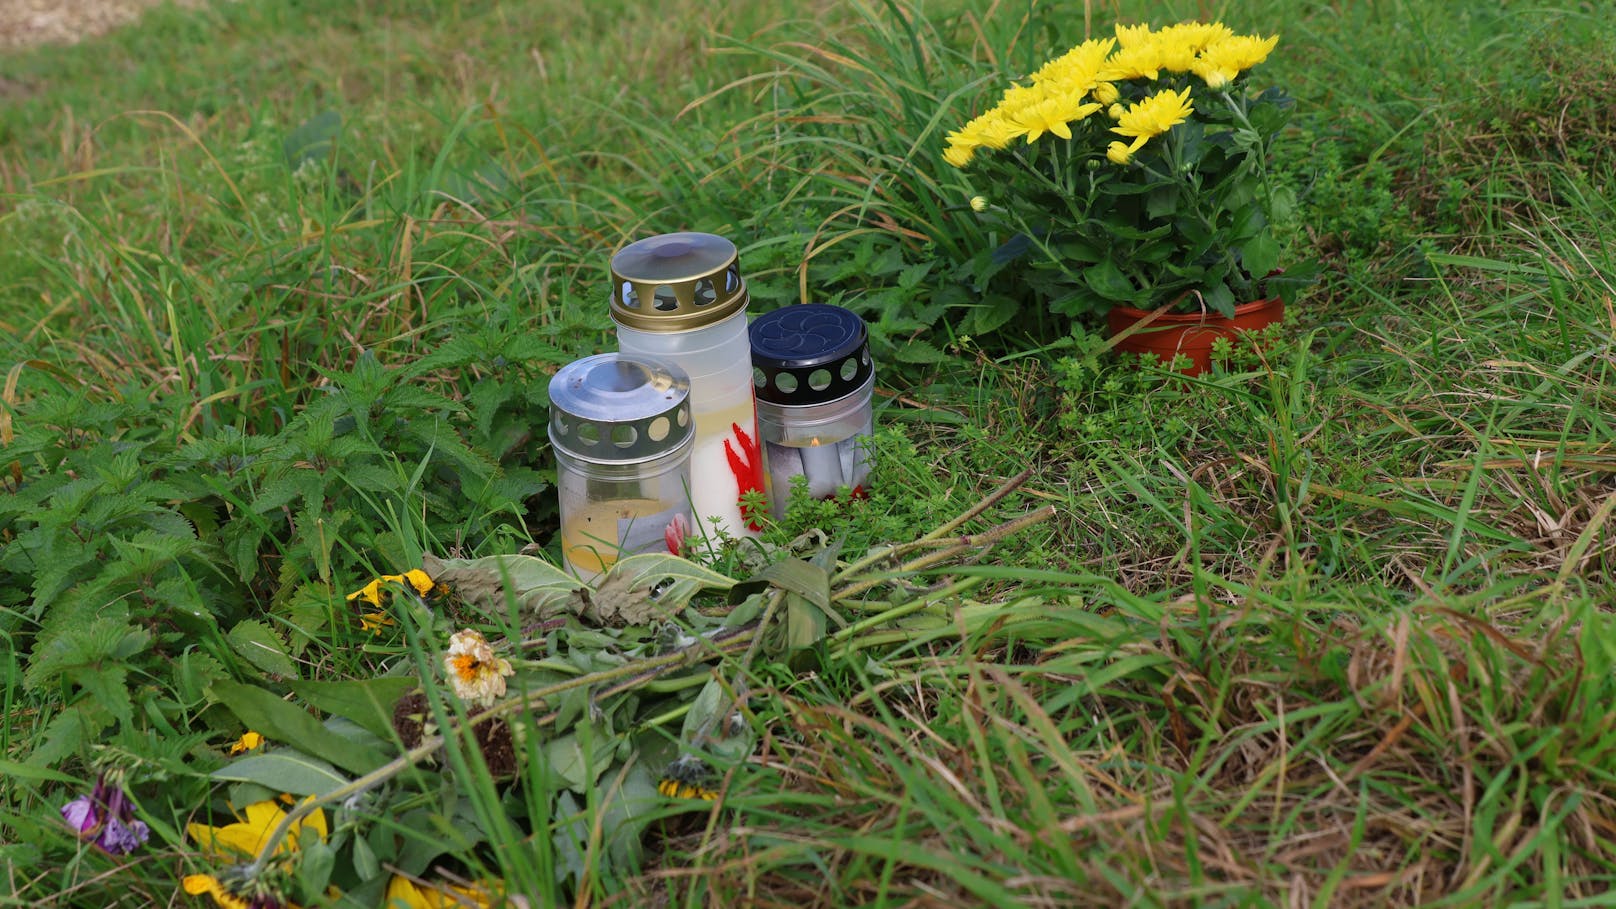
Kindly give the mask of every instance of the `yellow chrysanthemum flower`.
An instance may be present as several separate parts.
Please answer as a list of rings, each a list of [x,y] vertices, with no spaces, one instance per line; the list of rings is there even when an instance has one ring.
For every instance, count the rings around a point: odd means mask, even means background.
[[[1026,130],[1026,144],[1031,144],[1046,132],[1068,140],[1072,138],[1071,123],[1082,119],[1101,107],[1095,103],[1084,104],[1074,99],[1079,96],[1051,96],[1036,104],[1025,107],[1016,117],[1015,123]]]
[[[1126,165],[1131,161],[1133,153],[1143,144],[1145,140],[1137,140],[1131,145],[1118,141],[1113,141],[1108,146],[1106,154],[1108,160],[1119,165]]]
[[[1196,22],[1184,22],[1163,28],[1158,34],[1176,41],[1182,41],[1190,46],[1197,53],[1213,42],[1232,36],[1233,31],[1221,22],[1204,23]]]
[[[1099,82],[1092,88],[1090,95],[1095,101],[1103,105],[1110,105],[1116,103],[1120,96],[1120,92],[1112,82]]]
[[[1146,24],[1128,26],[1118,23],[1114,28],[1117,45],[1121,48],[1125,49],[1143,46],[1153,41],[1154,34],[1150,26]]]
[[[1148,97],[1128,107],[1118,119],[1118,125],[1111,128],[1111,132],[1127,137],[1147,139],[1160,135],[1187,119],[1193,112],[1189,88],[1176,92],[1167,90]]]
[[[974,158],[975,151],[977,146],[954,138],[957,134],[950,134],[949,143],[943,151],[943,157],[946,163],[957,168],[963,168],[969,165]]]
[[[1133,79],[1157,80],[1162,64],[1162,54],[1160,48],[1153,40],[1128,46],[1122,46],[1112,56],[1108,58],[1097,74],[1100,81],[1123,81]]]
[[[1264,61],[1277,44],[1278,35],[1264,39],[1256,36],[1229,36],[1213,42],[1204,48],[1191,66],[1191,70],[1205,82],[1209,88],[1216,90],[1222,89],[1242,72]]]
[[[490,645],[481,633],[472,628],[451,635],[450,645],[444,659],[445,671],[456,694],[466,703],[489,706],[506,692],[505,678],[515,673],[508,660],[496,657]]]
[[[245,817],[237,823],[219,827],[198,823],[187,824],[187,833],[203,850],[214,857],[234,860],[255,857],[263,846],[265,841],[285,816],[285,812],[273,801],[264,801],[249,805],[244,809]],[[286,836],[277,847],[276,854],[296,852],[304,828],[314,830],[322,841],[329,836],[324,810],[317,809],[291,826]]]
[[[980,129],[982,147],[992,149],[1003,149],[1025,134],[1025,129],[1009,118],[999,115],[994,115],[984,119]]]
[[[1115,45],[1114,39],[1090,39],[1072,48],[1062,55],[1047,62],[1031,76],[1033,85],[1047,84],[1063,91],[1085,92],[1096,83],[1099,71]]]
[[[976,212],[985,212],[990,206],[989,200],[985,196],[979,195],[970,197],[969,204],[972,210]]]
[[[436,590],[442,591],[422,569],[413,569],[400,575],[383,575],[373,580],[359,590],[347,595],[346,599],[350,602],[358,600],[376,607],[384,606],[390,593],[386,586],[394,584],[411,587],[418,595],[424,597]]]

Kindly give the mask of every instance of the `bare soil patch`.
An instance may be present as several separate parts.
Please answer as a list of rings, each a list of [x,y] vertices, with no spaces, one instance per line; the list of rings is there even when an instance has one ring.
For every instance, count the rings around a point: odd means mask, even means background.
[[[106,32],[133,21],[147,9],[158,5],[166,0],[0,0],[0,50],[21,48],[44,44],[71,44]],[[196,5],[197,0],[179,0],[182,6]]]

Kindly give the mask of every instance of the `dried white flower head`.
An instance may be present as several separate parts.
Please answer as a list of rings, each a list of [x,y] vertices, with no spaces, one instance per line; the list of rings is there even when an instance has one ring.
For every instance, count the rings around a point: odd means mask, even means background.
[[[506,692],[505,678],[514,672],[508,660],[496,657],[490,645],[480,632],[469,629],[458,632],[451,636],[449,648],[444,658],[445,671],[456,693],[465,703],[488,707]]]

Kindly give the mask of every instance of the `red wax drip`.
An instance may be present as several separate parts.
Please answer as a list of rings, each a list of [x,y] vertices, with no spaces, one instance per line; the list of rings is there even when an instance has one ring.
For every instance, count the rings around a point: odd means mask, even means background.
[[[723,441],[726,459],[737,483],[737,499],[752,491],[761,493],[763,489],[763,473],[761,452],[757,443],[737,423],[732,423],[732,429],[740,454],[731,445],[731,439]],[[758,518],[745,503],[740,503],[742,514],[751,530],[760,531],[762,526]]]

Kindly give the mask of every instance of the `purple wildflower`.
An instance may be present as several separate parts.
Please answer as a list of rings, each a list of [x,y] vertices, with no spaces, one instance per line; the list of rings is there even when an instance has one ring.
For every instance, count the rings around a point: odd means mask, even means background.
[[[81,840],[87,840],[107,854],[114,855],[128,854],[147,841],[151,832],[146,824],[133,818],[134,806],[117,781],[109,781],[103,772],[91,794],[73,799],[60,809],[63,819]]]

